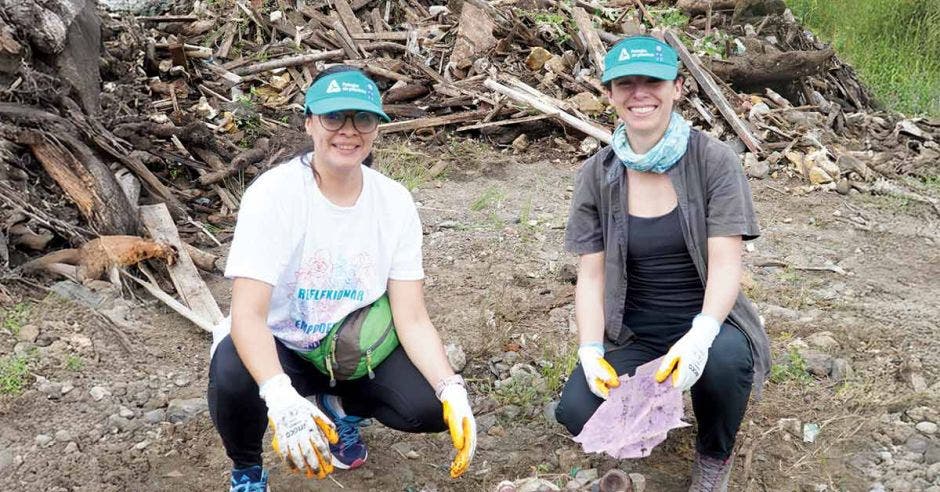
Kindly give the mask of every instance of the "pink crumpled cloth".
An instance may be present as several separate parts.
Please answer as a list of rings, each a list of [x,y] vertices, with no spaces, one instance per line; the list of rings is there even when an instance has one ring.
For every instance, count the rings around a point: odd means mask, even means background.
[[[647,457],[654,447],[666,439],[668,430],[689,426],[681,420],[684,415],[682,393],[667,381],[658,384],[653,377],[661,362],[661,358],[638,367],[633,377],[625,375],[620,376],[620,386],[611,389],[608,399],[602,403],[574,440],[581,444],[585,452],[604,452],[617,459]]]

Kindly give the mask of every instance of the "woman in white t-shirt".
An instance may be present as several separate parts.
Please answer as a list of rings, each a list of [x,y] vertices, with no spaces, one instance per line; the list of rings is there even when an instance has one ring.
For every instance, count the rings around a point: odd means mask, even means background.
[[[422,235],[420,220],[410,193],[401,185],[369,167],[379,119],[390,120],[382,109],[377,85],[356,68],[340,65],[321,72],[305,95],[306,131],[312,138],[314,152],[303,154],[261,175],[244,193],[225,274],[233,280],[231,315],[215,330],[208,396],[211,415],[233,465],[231,491],[265,491],[269,474],[262,466],[262,437],[269,422],[275,437],[275,450],[294,469],[322,479],[336,468],[352,469],[364,464],[368,453],[358,429],[362,419],[372,417],[392,428],[408,432],[440,432],[449,428],[458,452],[450,471],[455,478],[466,470],[475,450],[476,430],[464,383],[450,368],[439,335],[430,321],[423,298]],[[368,306],[387,293],[400,346],[375,368],[373,376],[335,382],[303,357],[317,347],[334,325],[355,310]],[[303,396],[315,395],[316,404]]]

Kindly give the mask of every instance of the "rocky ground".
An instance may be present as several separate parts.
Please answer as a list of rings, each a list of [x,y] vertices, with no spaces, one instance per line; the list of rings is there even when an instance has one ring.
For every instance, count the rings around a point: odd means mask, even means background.
[[[775,366],[763,400],[752,404],[739,435],[733,490],[857,490],[940,491],[940,363],[940,340],[936,320],[940,312],[940,223],[930,206],[898,198],[804,190],[802,182],[779,170],[775,176],[751,182],[764,235],[748,246],[746,290],[759,306],[774,344]],[[365,429],[371,452],[367,466],[315,484],[290,474],[268,453],[275,490],[493,490],[501,480],[516,480],[519,490],[584,487],[613,467],[642,476],[646,491],[685,490],[692,453],[692,428],[678,430],[646,460],[622,461],[582,453],[550,416],[553,402],[575,359],[572,311],[574,259],[562,251],[563,226],[578,158],[547,138],[520,154],[493,151],[490,145],[461,139],[419,148],[390,140],[383,143],[382,160],[397,163],[389,172],[413,184],[424,224],[428,306],[434,320],[471,385],[480,433],[477,456],[467,476],[455,481],[446,474],[451,451],[447,435],[411,436],[373,425]],[[209,336],[143,294],[116,290],[101,282],[84,289],[49,282],[52,292],[26,291],[5,308],[0,339],[0,478],[12,490],[216,490],[227,484],[229,465],[205,409]],[[443,158],[450,165],[432,181],[407,175],[407,165],[422,165]],[[228,282],[216,274],[206,280],[225,310],[229,299]],[[929,196],[940,196],[934,180],[917,188]],[[109,324],[89,306],[125,322]]]

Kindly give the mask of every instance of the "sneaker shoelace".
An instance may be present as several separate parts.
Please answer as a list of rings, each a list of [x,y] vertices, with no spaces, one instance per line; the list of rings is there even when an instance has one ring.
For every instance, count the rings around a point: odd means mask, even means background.
[[[252,482],[248,476],[243,476],[241,482],[235,486],[231,488],[231,492],[266,492],[266,484],[264,480]]]
[[[339,445],[344,448],[354,444],[360,440],[359,426],[363,419],[359,417],[351,416],[347,416],[336,420],[336,426],[339,437]]]
[[[726,460],[720,460],[703,456],[699,461],[700,475],[702,483],[700,485],[706,486],[704,490],[712,491],[716,489],[721,483],[728,464]]]

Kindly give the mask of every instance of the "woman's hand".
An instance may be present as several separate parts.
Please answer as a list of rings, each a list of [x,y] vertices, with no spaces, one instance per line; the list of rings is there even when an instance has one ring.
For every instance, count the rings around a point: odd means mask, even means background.
[[[333,471],[332,458],[329,446],[338,442],[338,435],[334,425],[318,407],[298,394],[287,375],[282,373],[271,378],[260,385],[260,395],[268,407],[269,424],[274,434],[272,445],[276,453],[294,470],[304,470],[308,478],[323,479]]]
[[[458,452],[450,467],[451,478],[458,478],[467,470],[475,452],[476,442],[476,423],[469,402],[467,392],[461,378],[452,381],[454,382],[445,383],[438,396],[443,405],[444,419],[449,428],[453,444]]]
[[[673,386],[682,391],[690,389],[700,378],[707,362],[709,349],[720,330],[720,323],[709,315],[699,314],[694,318],[691,329],[670,348],[654,376],[657,382],[663,382],[671,373]]]

